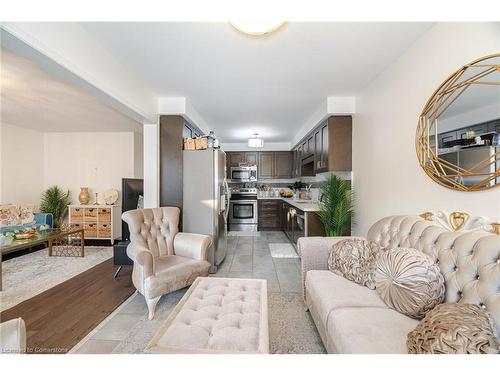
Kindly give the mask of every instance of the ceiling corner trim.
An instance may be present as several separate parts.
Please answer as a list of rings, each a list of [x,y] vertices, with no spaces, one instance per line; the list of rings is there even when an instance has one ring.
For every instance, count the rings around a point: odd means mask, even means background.
[[[347,115],[355,113],[356,105],[356,97],[352,96],[340,97],[335,97],[331,96],[324,99],[316,110],[303,125],[297,134],[296,134],[291,143],[292,147],[294,146],[313,129],[320,123],[330,116],[333,115]]]
[[[159,115],[180,115],[182,116],[195,125],[202,131],[208,134],[209,130],[211,130],[208,125],[191,104],[186,97],[159,97],[157,101],[157,109]]]

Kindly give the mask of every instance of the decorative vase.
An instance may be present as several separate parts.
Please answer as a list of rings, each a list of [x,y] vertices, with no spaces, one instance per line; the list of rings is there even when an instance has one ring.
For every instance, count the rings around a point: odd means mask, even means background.
[[[80,187],[81,190],[78,197],[80,204],[85,205],[89,203],[90,198],[89,194],[88,187]]]

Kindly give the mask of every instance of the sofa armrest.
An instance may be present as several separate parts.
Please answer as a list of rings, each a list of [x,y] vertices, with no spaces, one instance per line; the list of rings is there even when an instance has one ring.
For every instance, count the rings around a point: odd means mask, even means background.
[[[21,318],[17,318],[1,323],[0,324],[0,354],[20,354],[25,352],[26,348],[26,328],[24,320]]]
[[[131,242],[127,247],[127,254],[134,263],[134,272],[133,279],[141,282],[138,286],[136,282],[133,283],[139,291],[139,292],[144,293],[144,281],[150,276],[154,275],[154,259],[153,255],[150,250],[138,244]]]
[[[207,260],[208,256],[208,250],[212,243],[212,238],[207,235],[180,232],[175,236],[174,241],[174,251],[175,255],[186,257],[199,260]]]
[[[360,237],[302,237],[298,239],[297,246],[298,253],[301,257],[302,288],[304,299],[305,297],[305,284],[307,272],[311,270],[328,270],[328,260],[332,246],[337,242],[345,239],[362,238]]]

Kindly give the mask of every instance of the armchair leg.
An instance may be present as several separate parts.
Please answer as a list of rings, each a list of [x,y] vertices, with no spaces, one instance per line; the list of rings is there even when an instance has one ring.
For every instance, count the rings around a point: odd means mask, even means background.
[[[146,302],[148,307],[149,314],[148,315],[148,319],[151,320],[153,319],[155,312],[156,306],[161,297],[161,296],[153,298],[150,299],[146,298]]]

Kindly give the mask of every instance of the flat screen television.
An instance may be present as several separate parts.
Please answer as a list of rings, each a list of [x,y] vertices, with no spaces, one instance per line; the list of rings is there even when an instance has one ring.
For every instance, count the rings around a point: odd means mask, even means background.
[[[140,199],[142,199],[143,195],[143,179],[123,178],[122,181],[122,202],[121,206],[122,210],[122,213],[130,210],[137,209],[139,204]],[[130,240],[130,233],[127,225],[122,219],[122,241],[126,241]]]

